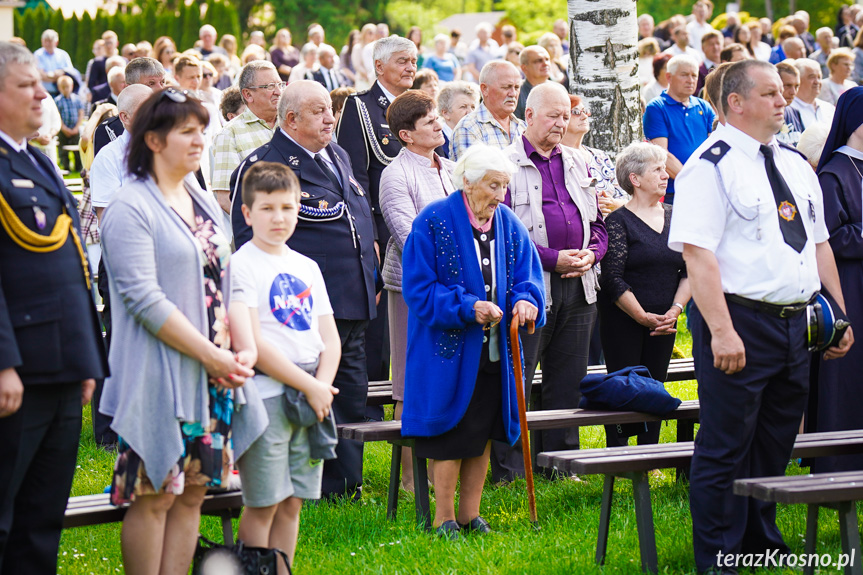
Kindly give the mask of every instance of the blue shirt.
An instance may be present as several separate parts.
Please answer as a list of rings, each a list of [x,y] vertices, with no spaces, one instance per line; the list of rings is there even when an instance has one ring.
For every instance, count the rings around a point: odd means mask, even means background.
[[[454,80],[456,71],[459,66],[457,58],[452,54],[446,53],[442,59],[435,55],[427,56],[423,64],[423,68],[428,68],[435,71],[441,81],[449,82]]]
[[[655,98],[646,106],[643,122],[645,138],[649,140],[660,138],[668,138],[668,151],[684,165],[690,156],[709,136],[716,116],[709,104],[704,100],[691,95],[687,106],[668,95],[667,91],[663,91],[659,97]],[[666,196],[674,195],[674,178],[669,178]]]
[[[33,53],[37,60],[38,68],[45,72],[51,72],[60,69],[67,69],[73,67],[69,54],[65,51],[56,47],[51,55],[43,48],[39,48]],[[42,82],[44,89],[54,96],[59,93],[55,82]]]
[[[86,103],[81,97],[76,94],[72,93],[68,98],[62,95],[58,95],[54,100],[60,113],[63,124],[68,128],[74,128],[78,122],[79,110],[83,110],[86,114]]]

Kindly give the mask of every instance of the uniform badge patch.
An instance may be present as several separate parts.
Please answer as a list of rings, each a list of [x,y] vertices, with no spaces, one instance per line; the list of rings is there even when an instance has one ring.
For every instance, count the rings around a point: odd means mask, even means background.
[[[309,192],[301,191],[301,197],[304,198],[309,198],[310,196]]]
[[[784,201],[779,204],[778,209],[778,213],[784,220],[789,221],[793,221],[797,214],[797,208],[791,203],[787,201]]]
[[[382,144],[386,146],[387,145],[389,144],[389,138],[385,136],[384,136],[381,141]]]
[[[380,96],[378,100],[378,102],[382,107],[386,107],[389,106],[389,101],[387,97],[385,96]]]
[[[299,165],[299,159],[295,156],[290,156],[289,158],[289,162],[291,166],[296,167]]]
[[[319,209],[327,209],[328,207],[328,202],[325,200],[320,200],[318,205]]]

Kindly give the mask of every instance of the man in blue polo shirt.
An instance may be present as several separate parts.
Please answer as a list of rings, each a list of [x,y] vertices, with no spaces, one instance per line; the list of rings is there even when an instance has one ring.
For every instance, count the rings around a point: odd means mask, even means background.
[[[697,85],[699,63],[689,55],[678,55],[669,60],[667,67],[668,88],[646,106],[643,122],[645,139],[668,150],[666,169],[670,177],[665,198],[666,202],[673,203],[674,191],[674,179],[694,150],[706,140],[712,130],[716,114],[705,100],[693,96]]]

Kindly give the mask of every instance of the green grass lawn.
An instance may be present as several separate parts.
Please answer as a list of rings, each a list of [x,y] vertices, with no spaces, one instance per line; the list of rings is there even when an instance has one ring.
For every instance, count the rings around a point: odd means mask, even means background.
[[[304,508],[294,573],[378,573],[382,574],[495,573],[509,574],[532,573],[640,573],[640,564],[633,506],[629,481],[617,481],[606,566],[601,569],[593,562],[602,489],[602,477],[586,477],[583,482],[535,480],[540,528],[538,532],[529,525],[525,481],[485,489],[482,512],[497,533],[484,537],[470,537],[458,544],[438,540],[415,526],[413,497],[402,492],[397,522],[386,521],[386,492],[388,480],[390,448],[387,444],[376,443],[365,446],[363,501],[357,504],[323,504]],[[651,478],[656,538],[660,569],[664,573],[689,573],[694,570],[687,484],[675,482],[673,470],[664,470],[661,478]],[[120,523],[95,527],[70,529],[63,532],[58,574],[120,573],[123,569],[119,543]],[[114,456],[95,447],[87,411],[72,495],[99,493],[109,484]],[[805,526],[804,506],[779,506],[778,522],[793,553],[803,553]],[[818,552],[838,557],[841,542],[835,512],[821,511]],[[583,447],[604,447],[604,435],[601,428],[581,428],[581,439]],[[696,399],[695,382],[668,383],[669,392],[683,399]],[[219,521],[214,518],[203,518],[200,532],[215,540],[221,540]],[[678,335],[678,348],[686,355],[691,355],[691,339],[684,328]],[[663,425],[661,442],[675,441],[675,424]],[[788,473],[802,473],[795,464]]]

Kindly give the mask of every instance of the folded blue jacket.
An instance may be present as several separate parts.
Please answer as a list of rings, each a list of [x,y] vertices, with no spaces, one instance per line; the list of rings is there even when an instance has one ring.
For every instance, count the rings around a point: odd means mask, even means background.
[[[582,397],[579,404],[579,408],[630,411],[634,411],[658,415],[662,415],[672,412],[681,404],[681,400],[670,395],[664,387],[663,383],[652,378],[647,368],[643,366],[633,366],[607,374],[592,374],[585,377],[581,383]]]

